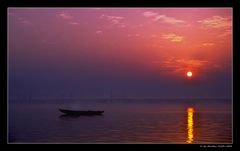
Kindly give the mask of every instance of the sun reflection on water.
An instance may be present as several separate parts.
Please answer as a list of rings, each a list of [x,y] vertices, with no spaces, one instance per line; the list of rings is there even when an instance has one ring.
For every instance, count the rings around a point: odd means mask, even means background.
[[[194,139],[194,126],[193,128],[194,124],[194,120],[193,117],[194,109],[193,107],[189,107],[187,110],[187,129],[188,133],[187,131],[188,136],[187,137],[187,141],[185,142],[189,143],[192,143]]]

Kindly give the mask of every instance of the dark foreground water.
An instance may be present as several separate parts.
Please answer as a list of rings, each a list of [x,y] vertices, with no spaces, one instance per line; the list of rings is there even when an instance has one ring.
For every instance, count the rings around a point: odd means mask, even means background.
[[[89,101],[87,104],[86,101],[73,101],[66,103],[48,103],[47,101],[40,103],[9,103],[9,143],[165,143],[170,144],[181,143],[232,143],[232,111],[231,100],[149,100],[124,101],[120,102],[116,101]],[[90,117],[86,116],[74,117],[63,116],[58,110],[58,108],[89,110],[105,110],[103,116],[96,116]]]

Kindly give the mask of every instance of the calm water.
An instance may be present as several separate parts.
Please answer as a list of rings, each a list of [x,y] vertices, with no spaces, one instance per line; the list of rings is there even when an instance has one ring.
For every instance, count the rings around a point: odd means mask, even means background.
[[[25,103],[21,104],[17,103],[9,103],[9,142],[14,143],[99,143],[185,143],[232,143],[232,120],[231,101],[215,100],[192,100],[188,101],[180,100],[166,100],[162,101],[134,100],[136,101],[114,102],[99,102],[97,101],[88,103],[79,101],[74,101],[67,103],[44,103],[34,104]],[[89,117],[85,116],[77,117],[69,117],[63,116],[58,110],[59,107],[68,109],[95,110],[105,110],[103,116],[99,116]]]

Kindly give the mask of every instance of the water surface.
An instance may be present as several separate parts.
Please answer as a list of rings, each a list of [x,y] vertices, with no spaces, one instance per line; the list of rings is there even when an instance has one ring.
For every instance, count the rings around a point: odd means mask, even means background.
[[[232,121],[231,100],[161,100],[155,101],[147,100],[121,101],[80,101],[59,102],[51,103],[46,101],[43,103],[9,103],[9,142],[12,143],[167,143],[174,144],[178,143],[182,144],[189,143],[232,143]],[[86,110],[105,110],[103,116],[86,116],[74,117],[64,116],[57,110],[59,108]]]

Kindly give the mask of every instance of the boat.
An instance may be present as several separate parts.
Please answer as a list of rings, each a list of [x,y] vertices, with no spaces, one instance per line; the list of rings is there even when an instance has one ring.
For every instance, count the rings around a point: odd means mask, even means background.
[[[103,115],[101,114],[105,111],[90,111],[92,110],[82,111],[70,110],[64,109],[60,109],[58,110],[66,115],[77,116],[85,115],[83,116],[90,116],[99,115]]]

